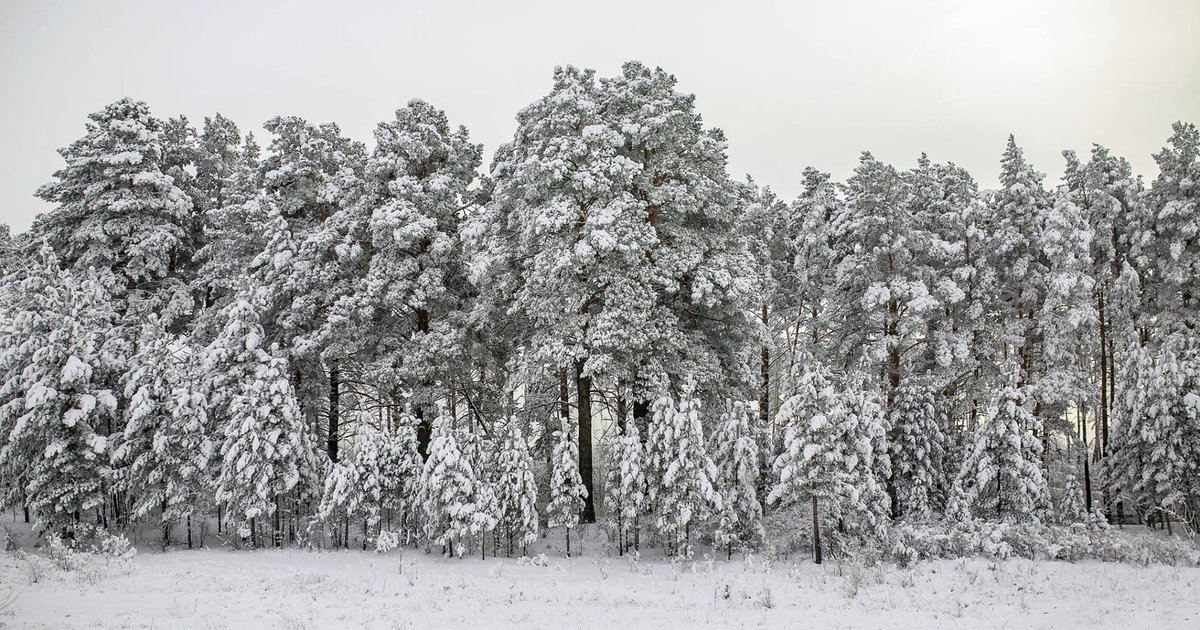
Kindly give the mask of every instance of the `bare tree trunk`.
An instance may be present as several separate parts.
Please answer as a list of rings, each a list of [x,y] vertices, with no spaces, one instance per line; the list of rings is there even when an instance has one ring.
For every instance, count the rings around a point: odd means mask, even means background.
[[[161,503],[162,535],[162,547],[163,551],[167,550],[169,544],[170,526],[167,517],[167,513],[169,506],[167,499],[164,497]]]
[[[1092,510],[1092,487],[1090,471],[1090,453],[1088,452],[1087,433],[1087,425],[1086,406],[1081,404],[1080,407],[1081,432],[1083,444],[1083,462],[1085,505],[1086,512],[1090,514]]]
[[[596,523],[596,515],[594,498],[591,411],[591,398],[592,378],[584,374],[584,360],[576,360],[575,365],[579,432],[578,437],[579,465],[579,472],[587,494],[582,515],[583,523]]]
[[[818,510],[818,502],[817,498],[814,494],[812,497],[813,531],[814,559],[816,564],[821,564],[823,559],[822,554],[822,547],[820,537],[820,532]]]
[[[769,422],[770,416],[770,352],[769,343],[763,345],[760,359],[761,363],[760,370],[761,388],[759,402],[759,409],[760,417],[762,422]],[[764,302],[761,307],[761,320],[769,335],[769,320],[768,305]]]
[[[330,363],[329,379],[330,383],[329,398],[329,419],[327,441],[327,452],[331,461],[336,464],[339,460],[339,424],[340,416],[339,404],[340,394],[340,374],[339,363],[337,359],[333,359]]]

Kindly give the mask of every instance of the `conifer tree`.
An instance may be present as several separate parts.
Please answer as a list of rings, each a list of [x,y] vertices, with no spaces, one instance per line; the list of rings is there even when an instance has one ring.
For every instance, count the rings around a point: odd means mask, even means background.
[[[722,415],[712,442],[713,459],[717,472],[715,482],[721,493],[722,499],[715,536],[716,543],[727,547],[727,555],[731,558],[734,545],[754,548],[763,538],[762,508],[757,495],[759,468],[759,454],[758,443],[751,430],[749,413],[743,401],[735,401]]]
[[[644,468],[645,460],[643,445],[636,423],[629,418],[625,421],[623,433],[612,437],[607,450],[610,456],[606,478],[606,505],[608,518],[618,535],[618,551],[622,555],[629,546],[631,532],[635,550],[640,544],[640,520],[645,511],[647,500],[647,480]]]
[[[55,173],[56,180],[41,187],[36,194],[57,208],[39,217],[31,229],[39,243],[44,241],[54,249],[64,267],[82,270],[91,267],[112,272],[112,290],[121,310],[161,312],[168,322],[192,312],[192,305],[182,273],[186,270],[196,244],[189,241],[192,201],[165,171],[163,123],[152,115],[145,103],[125,98],[90,116],[86,135],[60,151],[67,165]]]
[[[144,326],[139,341],[140,351],[132,357],[125,378],[125,395],[128,402],[124,431],[117,436],[112,458],[118,482],[133,500],[132,515],[141,519],[154,510],[159,510],[163,533],[163,547],[169,544],[170,524],[182,518],[189,518],[188,539],[191,546],[190,518],[194,513],[206,518],[205,508],[212,507],[214,481],[211,475],[216,455],[215,431],[210,419],[199,358],[183,340],[170,335],[153,319]]]
[[[435,423],[428,457],[424,462],[418,496],[426,538],[434,544],[443,545],[448,555],[463,557],[471,541],[481,533],[480,502],[480,485],[470,460],[460,447],[460,434],[449,426],[448,419],[442,416]]]
[[[555,432],[555,444],[552,456],[552,463],[550,487],[550,502],[547,507],[548,527],[565,527],[567,557],[571,556],[570,531],[579,524],[588,492],[579,473],[577,438],[573,435],[578,429],[572,426],[568,426],[561,430]]]
[[[539,517],[536,505],[538,490],[532,468],[532,461],[528,447],[514,417],[510,419],[510,427],[499,455],[497,493],[500,517],[498,527],[505,539],[508,555],[512,555],[514,544],[519,544],[523,548],[537,540],[539,529]]]
[[[897,493],[897,517],[927,518],[942,509],[950,482],[943,477],[943,461],[948,444],[943,433],[944,422],[938,409],[935,394],[928,386],[911,382],[902,385],[897,392],[891,412],[890,422],[893,428],[889,451],[894,472],[893,482]]]
[[[108,474],[109,439],[118,409],[117,399],[106,385],[117,367],[107,344],[116,318],[106,285],[93,270],[80,275],[59,268],[57,256],[45,245],[26,275],[2,285],[7,313],[0,332],[0,465],[6,478],[14,481],[8,488],[10,503],[24,502],[33,513],[37,530],[70,534],[85,512],[102,504]]]
[[[1044,519],[1050,507],[1049,491],[1041,467],[1042,444],[1039,438],[1042,428],[1037,418],[1024,406],[1028,401],[1023,389],[1010,385],[1001,390],[986,417],[975,429],[973,447],[967,456],[955,481],[954,490],[948,512],[954,518],[964,518],[973,515],[983,518],[1018,522]]]
[[[689,392],[682,395],[674,412],[655,417],[671,424],[670,429],[654,431],[662,435],[668,434],[672,437],[666,442],[667,450],[658,454],[663,470],[655,505],[655,527],[664,538],[671,552],[680,556],[690,556],[692,531],[708,522],[714,514],[719,514],[723,507],[723,499],[715,484],[719,473],[707,452],[700,417],[700,402]]]

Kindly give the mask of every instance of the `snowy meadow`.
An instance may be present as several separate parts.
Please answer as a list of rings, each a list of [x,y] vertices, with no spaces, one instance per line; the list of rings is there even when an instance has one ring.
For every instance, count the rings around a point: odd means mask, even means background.
[[[907,568],[888,563],[870,566],[843,558],[816,566],[806,558],[765,559],[757,555],[690,561],[605,554],[598,540],[587,538],[584,556],[565,558],[561,535],[537,544],[535,555],[516,559],[447,558],[414,550],[388,552],[277,550],[246,552],[215,549],[161,553],[149,549],[129,561],[89,559],[69,570],[44,566],[37,582],[28,583],[29,565],[8,555],[0,558],[0,622],[28,628],[226,628],[233,627],[306,628],[349,627],[402,628],[482,627],[497,628],[755,627],[776,628],[1091,628],[1192,627],[1200,618],[1200,567],[978,558],[927,561]]]
[[[962,167],[921,157],[904,170],[865,153],[845,182],[808,167],[801,195],[791,201],[727,172],[727,143],[669,72],[631,61],[612,77],[571,66],[555,67],[544,94],[516,113],[516,133],[484,163],[484,148],[434,104],[414,99],[377,126],[372,146],[296,116],[272,117],[255,136],[224,116],[159,119],[145,102],[125,97],[88,116],[83,135],[60,151],[64,164],[36,194],[54,206],[23,233],[0,232],[0,502],[8,511],[0,569],[0,623],[28,627],[967,627],[1196,627],[1200,613],[1200,130],[1184,121],[1170,126],[1155,177],[1145,179],[1100,144],[1085,156],[1065,151],[1061,178],[1038,172],[1011,135],[1000,153],[1001,179],[980,184]]]

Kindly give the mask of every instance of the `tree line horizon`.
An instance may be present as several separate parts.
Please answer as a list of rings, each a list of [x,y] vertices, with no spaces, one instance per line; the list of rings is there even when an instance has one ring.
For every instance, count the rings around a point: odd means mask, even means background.
[[[899,521],[1085,522],[1131,515],[1146,523],[1200,526],[1200,345],[1196,335],[1200,262],[1200,135],[1193,124],[1175,123],[1149,183],[1099,143],[1084,157],[1067,150],[1060,183],[1049,186],[1009,135],[998,188],[983,190],[964,168],[919,157],[916,167],[900,170],[865,153],[844,183],[813,167],[803,169],[804,190],[789,202],[753,181],[730,178],[723,132],[705,127],[694,101],[664,70],[629,61],[615,77],[571,66],[556,67],[550,91],[517,113],[517,130],[482,174],[483,147],[433,105],[414,99],[377,127],[372,151],[336,127],[281,115],[266,122],[267,148],[224,116],[158,119],[146,104],[126,97],[89,116],[85,136],[59,151],[66,163],[36,195],[55,206],[19,235],[0,229],[0,465],[6,502],[51,532],[153,521],[188,533],[211,517],[259,544],[266,516],[276,544],[322,537],[348,546],[351,522],[382,546],[421,540],[461,552],[488,539],[531,542],[541,527],[608,522],[624,544],[652,531],[673,554],[689,550],[695,537],[732,550],[762,544],[764,512],[809,509],[817,558],[822,538],[883,540]]]

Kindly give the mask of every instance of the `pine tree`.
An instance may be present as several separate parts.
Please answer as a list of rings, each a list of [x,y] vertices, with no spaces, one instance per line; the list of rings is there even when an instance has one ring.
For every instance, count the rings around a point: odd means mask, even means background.
[[[704,127],[691,95],[677,93],[675,77],[633,62],[624,65],[620,76],[597,80],[593,71],[570,67],[556,68],[552,92],[520,112],[515,137],[496,153],[490,202],[468,229],[479,244],[472,275],[497,295],[486,302],[523,318],[522,357],[528,365],[572,372],[579,409],[581,478],[592,491],[592,386],[595,379],[612,380],[632,404],[636,423],[643,424],[654,395],[689,378],[704,385],[704,395],[723,395],[755,383],[747,359],[762,348],[761,331],[749,307],[758,303],[757,269],[744,237],[736,228],[740,189],[728,179],[723,134]],[[587,499],[584,521],[594,521],[594,501]]]
[[[24,502],[33,513],[37,530],[70,534],[86,510],[102,505],[108,470],[109,438],[118,408],[117,399],[105,384],[115,369],[108,336],[116,318],[106,286],[92,270],[81,275],[60,268],[54,252],[44,245],[27,274],[3,284],[4,302],[10,314],[0,326],[0,432],[0,468],[6,478],[15,482],[8,486],[8,503]]]
[[[424,462],[418,496],[426,537],[434,544],[443,545],[448,554],[463,557],[471,541],[481,533],[479,511],[480,489],[476,474],[467,456],[460,448],[459,435],[449,424],[445,417],[441,417],[435,423],[428,457]]]
[[[510,419],[510,427],[499,455],[497,493],[500,517],[498,526],[507,544],[508,556],[512,555],[514,543],[524,547],[538,540],[539,518],[536,505],[538,490],[532,468],[532,462],[528,447],[514,417]]]
[[[471,288],[467,285],[458,228],[481,158],[481,145],[471,143],[465,127],[452,128],[444,112],[418,99],[397,111],[394,120],[381,123],[375,131],[376,146],[364,169],[361,195],[325,224],[320,238],[311,242],[302,255],[329,276],[320,283],[329,289],[320,301],[328,305],[328,315],[300,345],[320,349],[330,361],[355,357],[406,392],[419,420],[418,435],[422,454],[428,447],[432,404],[448,383],[459,379],[466,359],[466,301]]]
[[[990,214],[988,224],[993,234],[988,245],[990,262],[997,275],[997,292],[994,305],[1002,346],[995,351],[1001,356],[1016,355],[1019,369],[1017,387],[1029,387],[1025,395],[1032,397],[1031,413],[1040,417],[1037,400],[1041,393],[1040,384],[1045,371],[1042,343],[1042,310],[1046,302],[1048,262],[1043,254],[1040,241],[1042,223],[1052,203],[1042,185],[1043,177],[1025,159],[1011,135],[1002,159],[1001,187],[989,200],[988,207]]]
[[[611,439],[607,450],[610,456],[605,483],[607,515],[618,536],[618,550],[621,555],[630,545],[630,535],[632,532],[635,550],[640,544],[640,520],[646,509],[647,480],[644,469],[645,458],[642,441],[636,423],[626,419],[623,432]]]
[[[905,515],[914,518],[927,518],[943,508],[949,481],[943,477],[945,452],[948,445],[943,430],[944,423],[938,410],[936,397],[929,387],[910,382],[902,385],[897,392],[891,411],[892,438],[889,449],[894,473],[893,481],[897,495],[897,516]]]
[[[723,507],[722,497],[716,486],[718,472],[707,452],[700,419],[700,402],[689,393],[685,393],[678,401],[678,406],[671,415],[662,414],[662,420],[672,423],[669,430],[657,430],[661,434],[670,434],[667,451],[658,453],[664,468],[655,505],[655,527],[667,542],[669,550],[680,556],[691,556],[691,530],[708,522],[714,514],[719,514]]]
[[[579,473],[577,438],[573,435],[578,429],[570,426],[554,432],[555,444],[552,456],[552,464],[550,488],[550,502],[547,507],[548,527],[565,527],[567,556],[570,557],[570,531],[579,524],[588,492]]]
[[[181,273],[187,268],[196,244],[189,241],[192,201],[166,172],[163,122],[152,116],[146,104],[125,98],[90,116],[86,135],[60,151],[67,165],[55,173],[56,180],[41,187],[36,195],[58,207],[38,218],[31,229],[39,243],[44,240],[54,249],[64,267],[80,270],[91,268],[113,271],[113,294],[124,304],[122,310],[161,312],[168,323],[192,312],[192,301]]]
[[[947,511],[954,517],[963,518],[973,515],[984,518],[1011,521],[1043,520],[1050,506],[1049,491],[1041,467],[1042,444],[1039,438],[1042,428],[1038,418],[1023,406],[1028,402],[1023,389],[1010,385],[1000,391],[985,419],[976,427],[972,449],[965,459],[954,485],[954,493]]]
[[[300,413],[287,362],[277,346],[263,348],[264,334],[258,318],[258,307],[246,300],[239,300],[226,307],[226,327],[205,351],[204,368],[209,377],[211,409],[222,434],[221,462],[217,478],[216,501],[226,507],[231,518],[239,522],[241,534],[252,536],[252,544],[257,544],[257,516],[274,514],[279,534],[277,504],[283,494],[295,488],[304,474],[311,473],[312,455],[309,434]]]
[[[134,518],[143,518],[153,510],[159,510],[163,533],[163,546],[169,545],[170,523],[196,514],[206,517],[205,508],[212,505],[214,481],[211,475],[217,445],[214,441],[214,428],[210,420],[199,359],[185,342],[168,334],[156,320],[145,325],[139,340],[140,351],[132,357],[125,378],[125,395],[128,402],[124,432],[115,436],[116,444],[112,457],[118,482],[133,500],[131,510]],[[190,525],[187,538],[191,546]]]
[[[768,496],[768,504],[782,506],[798,504],[807,499],[812,503],[814,558],[818,564],[822,561],[822,548],[820,531],[820,506],[822,502],[831,507],[838,499],[839,476],[844,470],[843,452],[836,438],[836,425],[845,415],[843,402],[822,372],[809,364],[798,380],[796,392],[781,404],[778,416],[778,423],[785,428],[783,451],[775,461],[773,467],[778,480]]]
[[[722,495],[722,499],[715,538],[716,544],[726,546],[729,558],[735,545],[752,548],[763,540],[762,509],[757,493],[759,469],[759,454],[758,443],[751,429],[750,416],[743,401],[735,401],[721,416],[717,431],[714,435],[711,448],[718,475],[714,480]]]

